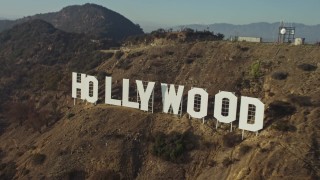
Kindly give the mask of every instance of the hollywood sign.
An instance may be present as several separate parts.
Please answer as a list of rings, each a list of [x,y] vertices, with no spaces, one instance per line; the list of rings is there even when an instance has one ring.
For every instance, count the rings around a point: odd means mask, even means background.
[[[150,107],[149,105],[151,97],[154,97],[154,92],[155,82],[144,82],[140,80],[136,80],[136,84],[138,96],[140,102],[134,102],[129,100],[129,79],[123,79],[122,92],[122,100],[112,98],[112,77],[105,76],[105,104],[128,107],[138,109],[145,111],[149,111]],[[264,110],[264,104],[259,99],[250,97],[241,96],[239,119],[239,129],[255,132],[257,132],[263,128]],[[79,98],[87,101],[91,103],[96,103],[98,99],[98,82],[97,77],[83,74],[72,72],[72,96],[74,99]],[[238,99],[232,92],[221,91],[215,95],[214,106],[214,116],[217,120],[217,122],[230,123],[232,128],[232,122],[236,120]],[[182,101],[184,86],[179,85],[177,90],[175,85],[171,84],[161,83],[161,87],[163,108],[163,112],[168,113],[171,109],[172,114],[179,115],[182,111]],[[188,91],[187,110],[189,117],[201,119],[207,116],[208,106],[208,94],[203,88],[193,88]],[[199,101],[196,104],[195,101]]]

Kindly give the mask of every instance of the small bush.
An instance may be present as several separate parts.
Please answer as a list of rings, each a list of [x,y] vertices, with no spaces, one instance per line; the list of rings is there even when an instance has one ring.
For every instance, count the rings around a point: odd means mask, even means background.
[[[176,34],[169,34],[167,37],[168,40],[174,40],[178,39],[178,35]]]
[[[226,167],[230,166],[233,162],[232,159],[231,159],[228,157],[224,158],[224,160],[222,162],[223,166]]]
[[[246,145],[242,145],[242,147],[241,145],[239,151],[241,156],[242,155],[243,155],[247,153],[251,150],[251,146]]]
[[[270,104],[267,110],[267,115],[274,118],[281,118],[290,115],[294,114],[296,110],[296,108],[289,103],[287,102],[279,101],[275,101],[271,103]]]
[[[175,52],[173,51],[167,51],[165,52],[166,54],[167,55],[171,56],[174,55]]]
[[[274,129],[278,131],[287,132],[292,132],[296,131],[296,127],[292,125],[287,121],[280,121],[276,122],[273,126],[273,130]]]
[[[153,154],[162,158],[168,161],[176,162],[182,158],[183,153],[185,153],[187,149],[186,146],[186,141],[185,136],[186,135],[175,132],[172,133],[167,135],[166,135],[162,133],[158,133],[155,137],[153,148]]]
[[[97,76],[98,80],[103,81],[104,80],[106,76],[111,76],[111,73],[109,73],[102,71],[98,71]]]
[[[184,60],[185,64],[189,64],[193,63],[194,59],[192,58],[187,58]]]
[[[16,153],[17,158],[18,157],[20,157],[25,153],[20,151]]]
[[[38,153],[34,154],[31,158],[33,164],[35,165],[39,165],[43,164],[46,159],[46,155],[44,154],[43,154]]]
[[[85,179],[86,175],[86,172],[82,170],[72,170],[68,172],[63,176],[66,177],[61,179],[77,180],[85,180],[86,178]]]
[[[2,159],[5,155],[5,152],[1,149],[0,150],[0,163]]]
[[[249,50],[249,48],[247,47],[241,47],[240,50],[245,52]]]
[[[260,151],[262,153],[268,152],[270,150],[266,148],[260,148],[259,152]]]
[[[76,115],[73,113],[69,113],[67,116],[68,119],[72,118],[72,117]]]
[[[261,76],[260,70],[261,62],[259,61],[255,62],[251,65],[251,72],[250,70],[251,75],[255,78],[259,78],[257,77]]]
[[[134,52],[127,55],[127,58],[131,59],[134,58],[138,57],[144,54],[143,53],[142,51],[137,51],[139,52]]]
[[[236,47],[237,48],[242,51],[245,52],[249,50],[249,47],[242,47],[241,45],[237,44]]]
[[[211,167],[213,167],[217,165],[217,162],[214,160],[212,160],[208,162],[208,165]]]
[[[127,59],[128,60],[119,60],[115,67],[119,69],[127,70],[131,68],[132,64],[131,66],[131,60]]]
[[[0,179],[13,179],[17,171],[16,169],[16,165],[15,163],[11,161],[11,162],[0,164]]]
[[[231,132],[223,136],[223,145],[226,147],[230,148],[235,146],[241,142],[242,140],[241,135],[238,135],[233,132]]]
[[[121,51],[116,51],[116,54],[115,52],[114,57],[117,59],[119,59],[125,54]]]
[[[274,79],[279,80],[283,80],[287,78],[288,74],[289,73],[283,72],[277,72],[273,73],[271,77]]]
[[[30,173],[30,170],[25,168],[25,166],[21,171],[22,176],[23,175],[26,175]]]
[[[317,66],[309,64],[304,63],[299,65],[298,64],[298,68],[304,71],[315,71],[317,68]]]
[[[93,174],[90,179],[95,180],[120,180],[121,176],[120,178],[120,174],[119,174],[114,171],[106,170],[108,171],[98,171]]]
[[[312,106],[311,97],[307,96],[301,96],[292,94],[288,96],[288,97],[291,102],[300,106]]]

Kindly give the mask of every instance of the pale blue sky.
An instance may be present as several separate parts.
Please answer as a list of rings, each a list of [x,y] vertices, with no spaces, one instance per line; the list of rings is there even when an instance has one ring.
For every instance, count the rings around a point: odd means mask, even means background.
[[[123,15],[136,23],[162,24],[167,25],[200,24],[226,23],[239,24],[246,24],[254,22],[277,22],[281,21],[290,22],[302,23],[310,25],[320,24],[320,0],[218,0],[156,0],[97,0],[93,1],[75,0],[60,0],[56,1],[52,0],[0,0],[0,17],[14,18],[41,13],[58,11],[64,7],[70,5],[79,4],[83,4],[88,2],[102,5]]]

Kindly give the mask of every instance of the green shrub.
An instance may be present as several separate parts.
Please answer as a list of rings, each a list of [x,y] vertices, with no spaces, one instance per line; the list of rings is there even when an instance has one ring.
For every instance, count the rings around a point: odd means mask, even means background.
[[[298,68],[304,71],[315,71],[317,68],[317,66],[305,63],[298,65]]]
[[[127,70],[131,68],[132,64],[131,65],[131,60],[127,59],[128,60],[119,60],[115,67],[119,69]]]
[[[278,131],[287,132],[292,132],[296,131],[296,127],[291,124],[287,121],[280,121],[276,122],[272,127],[274,127],[272,128]]]
[[[21,171],[22,176],[23,175],[26,175],[30,173],[30,170],[25,168],[25,166]]]
[[[239,151],[241,156],[242,155],[243,155],[247,153],[251,150],[251,146],[246,145],[242,145],[242,147],[241,145]]]
[[[31,159],[33,164],[35,165],[39,165],[43,164],[46,159],[46,155],[45,154],[37,153],[33,155],[32,155]]]
[[[67,116],[68,119],[72,118],[72,117],[76,115],[73,113],[69,113]]]
[[[259,78],[257,77],[261,76],[260,70],[261,62],[259,61],[254,62],[251,66],[251,73],[250,71],[251,75],[255,78]]]
[[[226,167],[227,167],[233,163],[232,159],[231,159],[228,157],[224,158],[224,160],[222,162],[223,166]]]
[[[296,108],[294,106],[287,102],[279,101],[275,101],[271,103],[270,103],[268,108],[267,111],[267,115],[273,118],[281,118],[290,115],[294,114],[296,112]]]
[[[171,56],[175,54],[175,52],[173,51],[166,51],[165,54]]]
[[[271,77],[274,79],[279,80],[283,80],[287,78],[288,74],[289,73],[283,72],[277,72],[273,73]]]
[[[248,51],[249,49],[249,47],[243,47],[239,45],[235,46],[240,50],[244,52]]]
[[[4,151],[1,149],[0,150],[0,163],[2,159],[5,155]]]
[[[128,58],[130,59],[138,57],[143,55],[144,52],[143,51],[140,51],[136,52],[130,53],[127,55],[127,59]]]
[[[287,96],[290,101],[294,104],[296,104],[300,106],[312,106],[313,104],[311,100],[311,97],[307,96],[303,96],[292,94],[291,94]]]
[[[193,58],[189,58],[189,57],[185,59],[184,60],[185,64],[189,64],[193,63],[194,59]]]
[[[11,161],[11,162],[0,164],[0,179],[13,179],[17,171],[16,168],[17,167],[15,163]]]
[[[114,55],[114,57],[117,59],[119,59],[125,54],[121,51],[116,51]]]
[[[93,174],[90,179],[95,180],[120,180],[121,178],[120,174],[119,174],[114,171],[106,170],[108,171],[98,171]]]
[[[236,134],[233,132],[231,132],[223,136],[223,145],[226,147],[230,148],[235,146],[241,142],[242,140],[241,135]]]
[[[85,180],[86,178],[86,172],[82,170],[72,169],[74,170],[71,170],[63,174],[62,177],[58,177],[57,179],[61,179],[76,180]]]
[[[97,73],[97,77],[99,81],[103,81],[104,80],[106,76],[110,76],[113,74],[111,73],[110,73],[102,71],[98,71]]]
[[[218,163],[214,160],[210,160],[208,163],[209,166],[212,167],[216,166],[217,164]]]
[[[268,152],[270,150],[266,148],[260,148],[259,152],[260,151],[262,153]]]
[[[153,147],[153,154],[162,158],[169,161],[176,162],[182,157],[183,153],[185,153],[187,149],[186,148],[186,141],[185,136],[186,135],[174,132],[167,135],[160,133],[156,134]]]

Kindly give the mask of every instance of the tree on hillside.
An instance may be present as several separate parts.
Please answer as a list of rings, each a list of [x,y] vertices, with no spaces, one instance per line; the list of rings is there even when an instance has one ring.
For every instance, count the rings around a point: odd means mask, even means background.
[[[217,40],[223,40],[225,36],[223,35],[225,34],[218,33],[216,34]]]
[[[185,28],[181,31],[188,33],[194,33],[195,31],[193,29],[189,28]]]
[[[167,33],[165,29],[161,28],[160,28],[156,30],[151,32],[151,35],[157,38],[164,38],[166,34]]]

